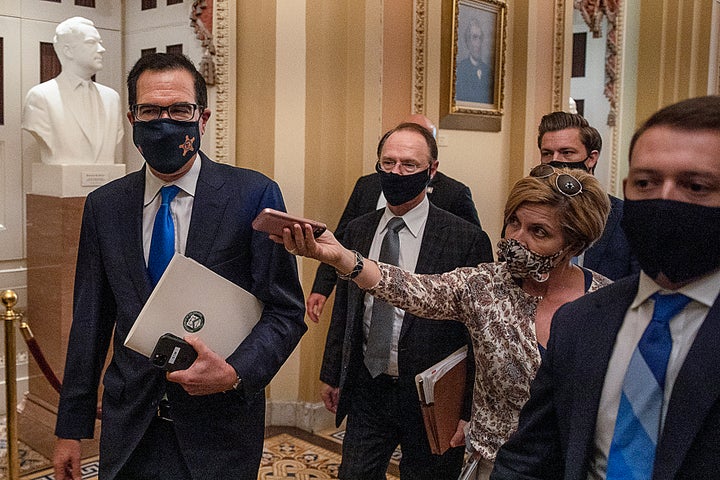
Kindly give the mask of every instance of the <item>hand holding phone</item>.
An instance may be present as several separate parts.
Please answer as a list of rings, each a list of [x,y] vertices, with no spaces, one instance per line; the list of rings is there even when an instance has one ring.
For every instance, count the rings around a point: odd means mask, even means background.
[[[314,220],[293,216],[289,214],[269,208],[264,208],[252,223],[252,227],[256,230],[272,234],[277,236],[282,237],[284,227],[289,227],[292,231],[292,225],[297,224],[303,226],[307,224],[311,225],[313,232],[313,236],[316,238],[323,234],[327,228],[325,224]]]
[[[151,355],[150,359],[154,366],[169,371],[184,370],[190,367],[198,356],[197,352],[191,345],[181,338],[169,333],[165,333],[159,339]]]

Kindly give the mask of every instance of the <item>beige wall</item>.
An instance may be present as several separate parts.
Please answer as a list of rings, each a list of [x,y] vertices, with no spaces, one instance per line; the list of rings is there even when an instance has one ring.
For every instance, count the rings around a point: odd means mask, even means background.
[[[237,1],[237,13],[235,30],[237,41],[237,76],[235,83],[237,92],[235,146],[237,154],[236,165],[257,170],[270,176],[274,174],[275,96],[275,78],[276,10],[274,1]]]
[[[237,140],[238,164],[260,170],[279,181],[291,212],[317,218],[335,227],[357,177],[373,170],[375,145],[381,133],[411,111],[413,0],[382,1],[287,0],[239,2],[237,10]],[[508,0],[504,112],[500,132],[440,130],[440,170],[470,186],[484,227],[494,243],[500,238],[502,211],[510,185],[537,161],[536,130],[540,117],[554,109],[553,75],[556,39],[556,6],[571,12],[570,0]],[[632,105],[625,105],[627,123],[671,101],[704,92],[706,85],[711,0],[682,2],[682,8],[670,0],[644,0],[639,23],[627,23],[629,44],[640,44],[639,52],[621,57],[630,61],[629,70],[636,68],[643,88],[638,88],[637,110],[634,105],[634,75],[625,72],[623,93],[629,91]],[[295,400],[297,404],[318,404],[318,377],[331,308],[332,296],[319,325],[308,322],[310,327],[297,352],[269,388],[272,402]],[[438,123],[440,78],[440,44],[442,0],[421,1],[427,11],[426,92],[425,114]],[[317,263],[311,260],[300,260],[303,289],[309,294]],[[304,54],[295,55],[304,68],[298,69],[280,48],[299,48],[294,44],[288,45],[288,34],[294,42],[304,42]],[[692,38],[691,47],[685,55],[667,49],[679,38]],[[288,15],[289,10],[296,19],[304,8],[304,36]],[[304,98],[288,100],[287,93],[302,94],[294,82],[304,86]],[[656,53],[661,47],[665,52],[658,66]],[[289,150],[285,139],[293,145]]]
[[[712,13],[712,0],[643,0],[641,3],[640,16],[643,20],[640,24],[637,81],[644,87],[638,89],[636,113],[638,124],[659,108],[685,98],[706,94],[708,86],[709,49]]]

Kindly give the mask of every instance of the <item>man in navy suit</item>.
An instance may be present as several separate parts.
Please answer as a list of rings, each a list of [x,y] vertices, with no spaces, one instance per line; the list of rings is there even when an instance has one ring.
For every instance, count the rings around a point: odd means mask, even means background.
[[[462,183],[434,169],[432,177],[427,187],[427,197],[433,205],[456,215],[476,225],[481,226],[479,218],[472,198],[470,189]],[[356,183],[336,229],[333,234],[342,241],[343,232],[350,221],[363,215],[385,207],[386,200],[381,187],[379,174],[376,172],[359,178]],[[328,265],[322,263],[318,265],[311,292],[306,301],[308,315],[314,322],[318,322],[326,301],[335,287],[337,276],[334,269]],[[437,129],[430,119],[420,114],[414,114],[407,117],[404,122],[415,123],[424,127],[435,137]]]
[[[442,456],[432,455],[426,435],[414,376],[470,342],[465,325],[423,319],[393,308],[393,329],[390,361],[384,372],[373,377],[365,364],[365,351],[373,346],[369,334],[372,321],[373,299],[353,283],[341,280],[338,284],[320,377],[323,383],[322,396],[327,409],[336,414],[337,426],[348,416],[339,479],[372,480],[383,479],[392,453],[400,443],[402,451],[400,470],[402,479],[429,480],[456,479],[461,469],[464,448],[452,448]],[[388,132],[380,142],[377,169],[387,202],[386,208],[369,213],[349,222],[343,238],[346,245],[371,258],[377,258],[392,217],[401,217],[406,224],[399,231],[399,266],[420,273],[442,273],[461,266],[472,266],[493,260],[489,238],[482,229],[434,206],[427,200],[426,187],[437,167],[437,147],[431,133],[417,124],[405,123]],[[468,373],[465,415],[469,418],[474,374]],[[457,444],[464,445],[461,433]]]
[[[541,162],[561,168],[578,168],[593,173],[602,147],[602,139],[598,131],[587,122],[581,115],[558,111],[543,116],[538,129],[538,144],[541,154]],[[578,263],[613,280],[619,279],[639,271],[639,266],[631,251],[621,226],[623,206],[623,201],[609,194],[611,210],[602,236],[578,259]]]
[[[651,116],[638,130],[631,141],[629,171],[624,183],[625,201],[623,227],[642,268],[641,273],[626,278],[560,308],[553,319],[547,352],[531,388],[531,396],[521,413],[518,430],[498,453],[492,480],[551,479],[581,480],[606,478],[606,471],[615,471],[615,457],[611,453],[621,397],[626,397],[623,381],[633,352],[650,321],[658,294],[681,293],[690,301],[669,323],[672,345],[659,401],[663,404],[651,421],[649,416],[642,425],[657,432],[657,444],[649,471],[642,477],[631,477],[630,468],[623,469],[624,478],[607,474],[607,478],[680,479],[720,479],[720,352],[717,346],[720,330],[720,155],[720,96],[693,98],[665,107]],[[635,387],[654,385],[654,381],[632,382]]]
[[[265,406],[264,389],[298,343],[305,330],[302,290],[298,282],[296,260],[283,249],[250,227],[253,219],[265,207],[285,210],[279,185],[260,173],[213,162],[198,149],[209,115],[205,82],[187,57],[154,53],[139,59],[128,76],[128,96],[134,141],[147,163],[142,169],[95,190],[87,197],[83,216],[75,281],[74,312],[56,428],[55,479],[80,478],[81,440],[93,436],[99,382],[112,339],[112,357],[103,378],[102,425],[100,444],[100,479],[231,479],[256,480],[262,450]],[[223,359],[197,338],[186,338],[199,355],[187,370],[167,373],[153,366],[149,359],[122,345],[154,286],[147,264],[153,243],[154,218],[160,207],[160,190],[170,185],[180,189],[170,204],[174,227],[174,250],[195,260],[255,295],[265,306],[258,324],[230,356]]]

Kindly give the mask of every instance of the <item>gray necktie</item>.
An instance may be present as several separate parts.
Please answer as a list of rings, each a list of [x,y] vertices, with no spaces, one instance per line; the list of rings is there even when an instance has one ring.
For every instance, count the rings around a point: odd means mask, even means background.
[[[388,364],[392,340],[394,310],[393,306],[381,300],[375,298],[373,302],[371,321],[369,329],[365,359],[365,364],[373,378],[386,371]],[[406,225],[402,217],[393,217],[388,223],[386,233],[382,243],[379,258],[380,262],[397,265],[399,256],[399,237],[398,232]]]

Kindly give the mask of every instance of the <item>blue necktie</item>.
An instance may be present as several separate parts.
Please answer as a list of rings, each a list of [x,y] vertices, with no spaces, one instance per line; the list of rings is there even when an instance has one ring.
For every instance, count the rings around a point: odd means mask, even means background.
[[[391,348],[394,313],[394,306],[376,298],[373,304],[364,362],[373,379],[387,370]],[[399,260],[399,231],[406,225],[402,217],[394,217],[388,222],[386,233],[383,239],[379,256],[379,262],[397,265]]]
[[[607,480],[649,480],[652,476],[656,448],[660,432],[667,364],[672,348],[672,341],[669,324],[670,319],[676,315],[690,302],[689,298],[679,293],[666,295],[657,293],[652,296],[655,302],[652,318],[650,323],[644,332],[634,352],[625,375],[614,433],[608,457]]]
[[[175,230],[170,208],[170,204],[179,191],[179,187],[175,185],[162,187],[160,191],[161,197],[161,205],[155,217],[151,240],[148,262],[148,269],[153,285],[157,284],[159,280],[175,252]]]

